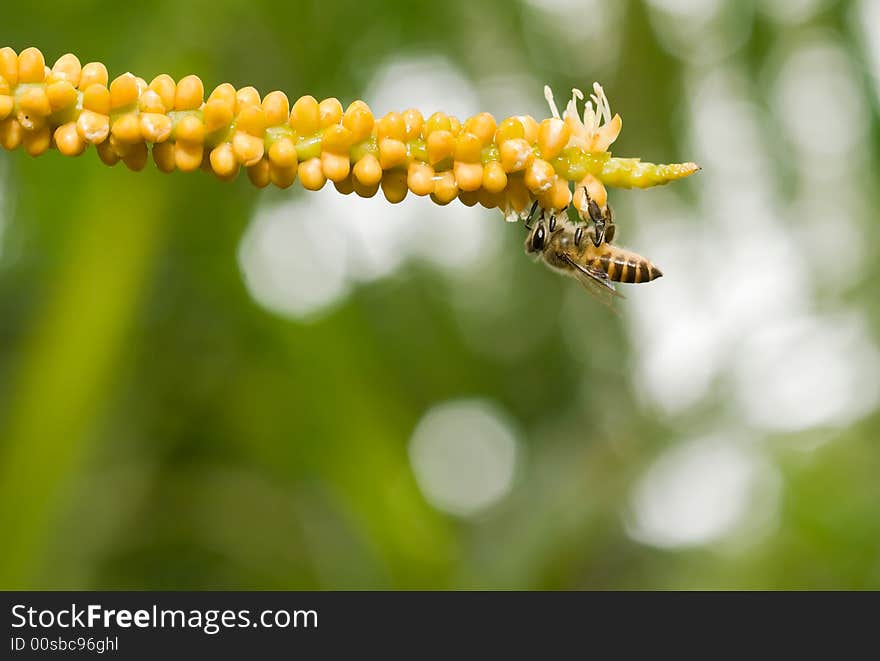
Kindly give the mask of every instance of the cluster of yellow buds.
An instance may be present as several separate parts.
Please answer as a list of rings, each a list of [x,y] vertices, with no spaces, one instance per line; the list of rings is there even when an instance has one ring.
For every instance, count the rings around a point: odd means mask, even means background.
[[[509,221],[522,217],[535,200],[546,210],[566,208],[574,200],[577,209],[586,209],[584,191],[604,207],[606,195],[604,185],[648,187],[684,177],[698,170],[694,163],[659,165],[612,157],[608,149],[622,127],[619,115],[612,116],[603,91],[597,83],[580,119],[576,103],[584,97],[577,89],[561,117],[547,87],[544,91],[553,116],[540,122],[529,116],[512,116],[498,123],[490,113],[480,113],[463,122],[437,111],[426,119],[417,109],[389,113],[377,120],[364,101],[355,101],[346,108],[335,98],[301,97],[291,106],[285,93],[276,90],[262,97],[254,87],[236,88],[224,82],[206,96],[202,81],[193,74],[176,81],[164,73],[149,82],[128,72],[110,81],[105,65],[93,62],[83,66],[75,55],[65,54],[49,69],[40,50],[28,47],[19,54],[9,47],[0,49],[0,144],[9,151],[21,146],[34,157],[53,147],[66,156],[79,156],[91,144],[106,165],[122,162],[134,171],[144,168],[150,154],[161,172],[207,170],[224,180],[234,179],[244,166],[253,185],[289,187],[297,178],[305,189],[318,190],[330,180],[340,192],[370,197],[381,188],[388,201],[399,202],[410,192],[444,205],[458,197],[464,204],[500,208]]]

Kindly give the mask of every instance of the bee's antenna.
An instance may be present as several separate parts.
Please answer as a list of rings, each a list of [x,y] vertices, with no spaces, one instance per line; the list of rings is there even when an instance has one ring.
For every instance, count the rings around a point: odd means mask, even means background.
[[[538,203],[539,202],[535,201],[532,206],[528,214],[524,225],[526,229],[530,231],[532,228],[531,223],[534,219],[534,215],[538,207]]]

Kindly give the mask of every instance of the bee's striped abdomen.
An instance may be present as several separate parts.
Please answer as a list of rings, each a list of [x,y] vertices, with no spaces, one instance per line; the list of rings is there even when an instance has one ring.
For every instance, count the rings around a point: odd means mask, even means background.
[[[611,281],[636,284],[651,281],[662,276],[662,272],[648,260],[638,255],[621,250],[603,253],[592,260],[591,266],[607,274]]]

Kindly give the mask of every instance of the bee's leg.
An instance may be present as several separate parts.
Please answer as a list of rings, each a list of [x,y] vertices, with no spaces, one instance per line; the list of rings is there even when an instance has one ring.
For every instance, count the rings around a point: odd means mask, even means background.
[[[607,207],[606,225],[605,232],[605,241],[610,244],[614,238],[615,232],[615,227],[613,216],[613,211],[610,203]]]
[[[525,229],[531,231],[532,227],[531,223],[534,221],[535,213],[538,208],[538,203],[539,202],[535,201],[532,206],[526,218],[525,223]]]
[[[606,222],[599,209],[597,204],[592,200],[590,200],[590,216],[593,221],[595,230],[594,229],[593,244],[597,247],[605,240],[606,230]],[[596,210],[596,214],[593,213],[593,206]]]
[[[606,226],[606,219],[597,203],[589,195],[587,188],[583,187],[586,200],[588,204],[587,206],[588,213],[594,225],[595,230],[592,239],[595,246],[598,247],[605,240]]]

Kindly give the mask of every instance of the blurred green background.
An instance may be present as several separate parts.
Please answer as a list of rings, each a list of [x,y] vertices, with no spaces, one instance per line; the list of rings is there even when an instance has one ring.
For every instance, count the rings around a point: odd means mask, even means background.
[[[649,191],[611,191],[620,242],[650,257],[667,276],[627,292],[615,315],[522,254],[523,228],[505,224],[497,212],[409,199],[401,206],[322,192],[255,190],[244,177],[225,185],[206,175],[106,168],[91,151],[78,159],[0,152],[0,587],[14,588],[880,588],[880,361],[876,294],[880,70],[880,3],[824,0],[568,0],[407,2],[153,2],[142,11],[136,3],[79,1],[4,8],[0,45],[40,47],[50,63],[65,52],[106,63],[112,75],[200,74],[208,90],[221,83],[369,102],[377,114],[406,108],[546,116],[541,85],[551,83],[559,100],[599,79],[625,125],[613,151],[654,161],[698,160],[704,170],[688,181]]]

